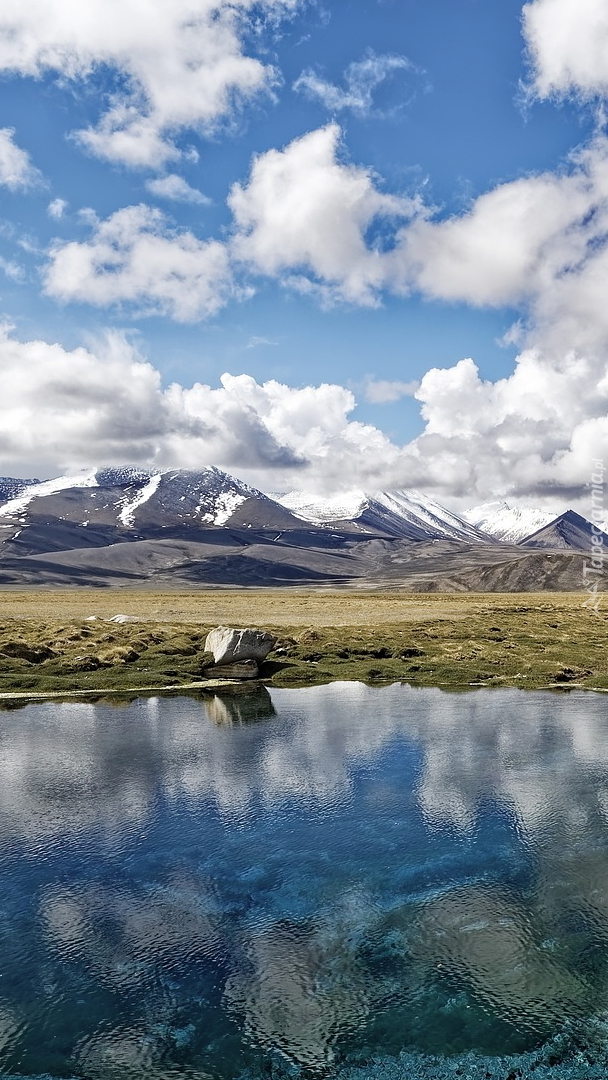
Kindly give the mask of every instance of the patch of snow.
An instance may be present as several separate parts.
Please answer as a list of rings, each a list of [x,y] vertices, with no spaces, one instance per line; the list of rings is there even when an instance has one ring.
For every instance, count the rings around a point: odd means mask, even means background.
[[[124,614],[118,614],[106,620],[111,623],[122,624],[141,621],[137,617],[131,616]]]
[[[77,487],[91,487],[96,485],[96,477],[95,470],[87,470],[75,474],[62,476],[54,479],[33,484],[28,486],[16,497],[6,502],[0,508],[0,516],[15,516],[24,512],[34,498],[56,494],[64,490]]]
[[[465,518],[474,525],[492,537],[505,543],[517,544],[557,518],[559,514],[525,506],[516,506],[503,502],[497,501],[480,505],[465,512]]]
[[[135,511],[152,497],[158,488],[163,474],[159,472],[152,475],[148,482],[131,502],[125,502],[119,515],[119,520],[125,527],[132,528],[134,523],[134,519]]]
[[[214,509],[205,513],[201,514],[201,521],[219,526],[224,525],[231,518],[238,506],[245,502],[248,496],[235,491],[225,491],[216,497]]]

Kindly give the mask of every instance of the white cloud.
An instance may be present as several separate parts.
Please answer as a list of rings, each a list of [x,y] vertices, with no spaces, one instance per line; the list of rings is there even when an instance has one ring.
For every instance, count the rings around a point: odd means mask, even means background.
[[[32,165],[28,154],[14,142],[15,129],[11,128],[0,128],[0,185],[4,186],[13,191],[21,191],[29,189],[39,183],[42,178],[40,172]]]
[[[16,282],[23,282],[25,278],[23,268],[13,261],[0,256],[0,268],[5,275],[10,279]]]
[[[591,474],[593,457],[608,457],[606,437],[608,402],[608,309],[605,298],[608,275],[608,140],[601,136],[577,151],[559,172],[528,176],[499,186],[476,199],[465,213],[445,219],[424,212],[419,204],[382,195],[372,174],[337,160],[338,129],[334,124],[255,160],[248,185],[232,189],[231,204],[240,233],[235,240],[236,251],[255,268],[327,303],[338,296],[359,303],[373,303],[384,289],[403,294],[416,290],[432,298],[481,306],[515,306],[522,315],[518,335],[523,347],[512,377],[484,383],[471,359],[425,375],[417,392],[427,425],[424,434],[395,458],[387,457],[387,474],[399,460],[404,482],[468,500],[509,495],[536,497],[561,492],[564,499],[577,499]],[[389,242],[375,248],[367,241],[371,222],[380,217],[387,222]]]
[[[247,185],[234,184],[228,201],[238,229],[234,244],[234,252],[259,272],[270,275],[288,274],[291,285],[304,275],[303,288],[315,288],[307,275],[311,274],[328,287],[326,295],[366,305],[377,303],[379,289],[385,284],[387,257],[381,250],[368,246],[365,233],[374,224],[402,221],[413,214],[419,205],[415,201],[379,192],[369,170],[339,162],[338,157],[340,130],[337,125],[331,124],[295,140],[283,150],[271,150],[254,160]]]
[[[585,97],[604,96],[608,93],[608,8],[604,0],[534,0],[523,7],[523,29],[530,55],[532,70],[532,90],[541,98],[574,94]]]
[[[152,194],[163,199],[203,205],[211,205],[211,200],[201,192],[191,186],[181,177],[175,174],[169,175],[146,181],[146,188]]]
[[[133,166],[157,166],[180,155],[172,138],[183,128],[207,130],[232,113],[235,107],[271,87],[277,76],[273,68],[243,52],[248,15],[257,12],[269,17],[285,16],[296,8],[300,0],[158,0],[147,0],[144,11],[139,0],[89,0],[85,6],[75,0],[5,0],[0,9],[0,72],[35,77],[54,71],[64,79],[94,79],[102,66],[116,72],[118,89],[107,99],[108,106],[96,126],[77,133],[82,144],[99,156]]]
[[[92,238],[87,242],[55,243],[45,277],[45,292],[61,301],[80,301],[102,306],[125,303],[135,305],[140,314],[166,314],[179,321],[195,321],[213,314],[222,307],[233,288],[228,254],[225,245],[215,240],[201,241],[190,232],[171,231],[160,211],[143,205],[121,209],[104,221],[96,223]]]
[[[371,379],[365,384],[364,391],[365,398],[369,403],[376,404],[393,403],[407,396],[411,396],[419,389],[419,383],[415,381],[408,382],[384,380]]]
[[[364,117],[372,112],[374,103],[373,98],[374,92],[379,85],[397,71],[411,69],[412,65],[406,57],[397,55],[377,55],[370,49],[364,58],[349,65],[344,74],[345,88],[343,89],[323,79],[312,69],[304,70],[294,84],[293,89],[313,99],[318,99],[328,110],[336,112],[348,109]]]
[[[68,350],[39,341],[20,343],[6,331],[0,340],[0,393],[4,408],[0,439],[0,471],[6,475],[54,475],[66,469],[130,462],[158,466],[193,467],[215,464],[266,490],[300,489],[329,493],[356,487],[365,490],[416,486],[465,506],[507,493],[554,505],[576,504],[585,513],[584,486],[589,482],[595,457],[608,460],[608,371],[598,387],[599,367],[572,355],[558,365],[530,349],[521,355],[514,375],[494,383],[482,380],[472,360],[463,360],[450,369],[428,371],[416,393],[427,425],[423,434],[406,446],[397,446],[380,429],[350,419],[356,403],[353,393],[340,385],[293,387],[271,380],[261,385],[249,375],[223,375],[218,388],[203,384],[162,386],[160,374],[119,335],[112,335],[94,350]]]
[[[401,453],[378,429],[349,420],[355,401],[351,392],[337,384],[295,389],[272,380],[262,385],[247,375],[224,375],[217,389],[200,383],[185,387],[175,384],[163,390],[160,374],[119,335],[112,335],[94,350],[77,349],[71,352],[42,341],[18,342],[6,328],[0,340],[0,391],[3,404],[3,421],[0,436],[0,472],[10,475],[52,475],[71,468],[128,462],[183,467],[216,464],[270,490],[293,487],[297,482],[327,490],[341,485],[345,476],[366,486],[389,474],[396,480]]]
[[[56,198],[50,202],[47,208],[47,212],[50,217],[56,220],[58,220],[62,218],[68,205],[66,200],[60,198]]]
[[[409,447],[417,454],[421,469],[421,483],[458,497],[465,503],[483,492],[483,498],[513,496],[576,502],[583,497],[597,459],[608,459],[608,368],[605,361],[570,353],[559,358],[530,348],[519,355],[513,375],[493,383],[481,379],[473,360],[462,360],[450,369],[433,369],[424,376],[416,396],[421,402],[426,431]]]

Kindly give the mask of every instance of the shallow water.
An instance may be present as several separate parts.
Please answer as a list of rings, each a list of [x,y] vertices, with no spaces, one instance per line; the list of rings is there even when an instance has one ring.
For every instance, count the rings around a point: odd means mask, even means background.
[[[348,683],[298,690],[244,689],[235,696],[140,700],[128,706],[46,703],[0,714],[0,1077],[257,1079],[299,1073],[349,1077],[506,1077],[517,1067],[521,1076],[598,1077],[608,1074],[608,704],[601,695],[482,691],[457,695],[399,686],[377,689]]]

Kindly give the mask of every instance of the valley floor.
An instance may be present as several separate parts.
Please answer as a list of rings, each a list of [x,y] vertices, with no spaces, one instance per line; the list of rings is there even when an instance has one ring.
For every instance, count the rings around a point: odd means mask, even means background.
[[[608,690],[608,598],[597,614],[584,607],[586,593],[422,594],[327,590],[246,589],[167,591],[80,588],[67,590],[0,590],[0,697],[4,694],[70,693],[78,689],[102,696],[105,690],[148,693],[151,687],[171,691],[204,681],[204,644],[207,631],[215,625],[258,626],[275,631],[280,641],[261,671],[262,680],[269,685],[298,686],[333,680],[359,680],[375,684],[402,681],[414,685],[461,689],[473,686],[561,687],[578,686]],[[108,621],[119,613],[135,620],[119,624]]]

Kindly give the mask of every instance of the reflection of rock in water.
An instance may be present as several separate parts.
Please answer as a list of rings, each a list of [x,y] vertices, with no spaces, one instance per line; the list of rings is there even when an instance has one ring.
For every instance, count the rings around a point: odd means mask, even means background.
[[[241,968],[228,979],[225,990],[225,999],[231,1011],[243,1018],[245,1030],[256,1044],[268,1049],[278,1049],[299,1065],[316,1066],[332,1061],[334,1040],[360,1024],[368,1011],[361,974],[357,972],[355,959],[342,949],[328,952],[316,930],[285,922],[267,928],[249,939]]]
[[[236,687],[219,693],[215,693],[213,697],[205,697],[205,709],[210,720],[219,725],[227,725],[247,723],[266,720],[274,717],[276,712],[269,693],[265,686],[261,685]]]

